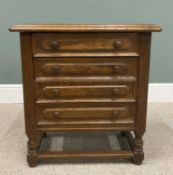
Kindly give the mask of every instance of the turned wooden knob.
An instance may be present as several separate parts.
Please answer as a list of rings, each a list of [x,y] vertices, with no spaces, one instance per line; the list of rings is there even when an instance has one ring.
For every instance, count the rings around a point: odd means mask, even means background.
[[[115,95],[119,94],[119,90],[120,91],[118,88],[114,88],[113,91],[114,96]]]
[[[121,66],[119,65],[115,65],[114,68],[114,72],[117,73],[121,73]]]
[[[119,112],[118,111],[114,111],[112,112],[113,118],[114,119],[115,119],[119,117]]]
[[[117,40],[116,42],[115,40],[114,46],[115,44],[115,48],[121,48],[123,43],[122,42],[121,40]]]
[[[52,72],[56,74],[58,74],[60,69],[58,65],[54,65],[52,68]]]
[[[50,44],[50,45],[53,50],[57,50],[59,46],[59,43],[56,41],[52,41]]]
[[[60,112],[56,111],[55,113],[54,111],[54,117],[55,119],[59,119],[60,117]]]
[[[53,92],[53,96],[58,96],[60,92],[58,89],[54,89]]]

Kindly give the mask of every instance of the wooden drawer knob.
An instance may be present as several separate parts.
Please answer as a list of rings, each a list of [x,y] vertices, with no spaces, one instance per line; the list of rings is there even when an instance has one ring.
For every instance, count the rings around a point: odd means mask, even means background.
[[[53,92],[53,96],[59,96],[60,91],[58,89],[54,89]]]
[[[52,71],[54,74],[58,74],[60,69],[58,65],[54,65],[56,66],[52,66]]]
[[[53,41],[50,43],[50,47],[54,50],[57,50],[59,46],[59,43],[57,41]]]
[[[119,94],[120,90],[118,88],[114,88],[113,91],[114,96],[115,95]]]
[[[114,68],[114,73],[122,74],[126,74],[129,73],[129,66],[127,65],[115,65]]]
[[[60,117],[60,112],[56,111],[55,113],[54,111],[54,117],[55,119],[59,119]]]
[[[120,118],[119,117],[119,112],[118,111],[114,111],[112,112],[113,118],[114,119]]]
[[[117,42],[116,40],[114,44],[115,48],[119,48],[118,49],[122,47],[122,43],[123,44],[121,40],[117,40]]]
[[[117,73],[121,73],[121,66],[119,65],[115,65],[114,68],[114,72]]]

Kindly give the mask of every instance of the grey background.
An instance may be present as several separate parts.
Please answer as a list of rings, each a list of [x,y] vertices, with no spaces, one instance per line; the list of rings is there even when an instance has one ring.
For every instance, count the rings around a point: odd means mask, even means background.
[[[159,24],[163,27],[163,31],[160,33],[154,33],[152,41],[151,66],[150,82],[165,83],[169,83],[173,82],[173,72],[172,67],[173,61],[172,57],[173,47],[172,31],[173,32],[173,0],[129,0],[131,1],[123,0],[36,0],[0,0],[0,84],[16,84],[21,83],[21,74],[19,37],[18,33],[9,33],[8,29],[12,24],[29,23],[100,23],[104,24],[115,23],[152,23]]]

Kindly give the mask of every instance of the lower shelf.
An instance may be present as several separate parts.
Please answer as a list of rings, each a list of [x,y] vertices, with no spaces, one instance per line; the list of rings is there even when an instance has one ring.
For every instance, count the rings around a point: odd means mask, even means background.
[[[136,155],[135,147],[134,143],[135,141],[134,137],[130,131],[117,132],[119,133],[111,132],[95,132],[95,134],[90,132],[83,133],[83,132],[79,134],[79,132],[74,133],[70,132],[70,133],[66,132],[52,133],[42,133],[37,142],[37,148],[34,152],[33,149],[28,146],[28,163],[30,167],[36,166],[39,160],[50,160],[71,159],[69,160],[82,159],[95,159],[118,158],[130,159],[134,160],[135,164],[141,164],[143,159],[143,152],[138,152]],[[108,139],[106,139],[106,134],[108,134]],[[115,146],[119,144],[119,148]],[[53,146],[54,148],[50,147]]]
[[[112,158],[110,157],[115,158],[133,158],[133,152],[131,151],[106,151],[102,150],[104,151],[63,151],[43,152],[39,152],[38,155],[38,159],[51,159],[66,158],[64,159],[73,158]]]
[[[101,132],[101,131],[105,132],[110,131],[125,131],[134,130],[135,128],[135,124],[133,123],[127,123],[117,124],[107,123],[108,124],[103,123],[99,123],[99,125],[97,121],[97,124],[90,123],[90,124],[73,124],[55,125],[42,125],[37,126],[37,131],[40,132],[77,132],[92,132],[97,131]]]

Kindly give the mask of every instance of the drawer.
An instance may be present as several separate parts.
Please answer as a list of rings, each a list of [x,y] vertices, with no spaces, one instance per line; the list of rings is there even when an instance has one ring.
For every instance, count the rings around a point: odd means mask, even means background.
[[[108,52],[124,52],[137,51],[138,49],[138,34],[130,33],[78,33],[35,33],[37,34],[33,34],[33,51],[34,55],[37,54],[47,54],[50,56],[51,54],[67,52],[95,52],[99,51]]]
[[[134,122],[135,118],[135,109],[133,105],[120,105],[113,107],[83,107],[69,108],[71,107],[63,108],[59,108],[55,106],[56,105],[52,106],[49,105],[49,107],[38,107],[37,110],[37,116],[38,124],[46,124],[44,123],[50,124],[50,123],[54,124],[62,122],[84,122],[89,121],[87,122],[97,121],[99,125],[99,121],[102,122],[106,121],[119,123],[123,123]]]
[[[93,85],[83,86],[56,86],[56,83],[52,84],[53,83],[39,83],[41,84],[36,84],[36,95],[38,100],[45,100],[68,99],[86,99],[105,98],[109,98],[115,100],[136,99],[136,87],[135,83],[124,84],[110,85],[97,85],[91,86]]]
[[[136,77],[137,67],[137,63],[136,58],[116,58],[112,59],[108,58],[89,58],[91,59],[85,58],[80,58],[76,59],[70,58],[49,58],[51,59],[39,58],[41,59],[36,59],[34,64],[35,70],[35,76],[38,77],[46,77],[67,76],[80,76],[84,75],[95,76],[99,75],[99,76],[103,75],[124,76],[132,76]]]

